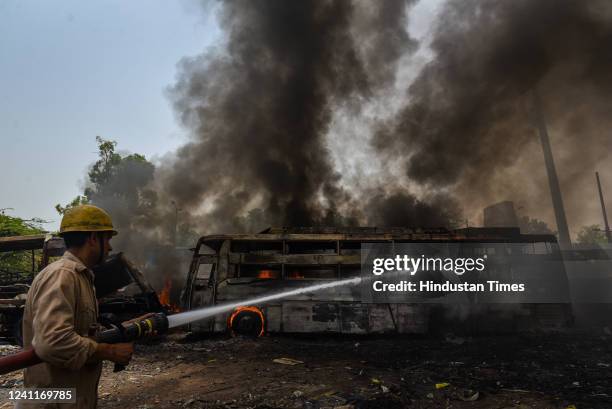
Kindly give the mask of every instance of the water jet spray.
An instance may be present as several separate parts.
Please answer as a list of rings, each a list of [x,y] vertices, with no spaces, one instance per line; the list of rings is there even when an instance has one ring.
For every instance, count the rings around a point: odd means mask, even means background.
[[[261,304],[291,296],[347,285],[358,284],[363,280],[360,276],[354,278],[323,283],[241,301],[229,303],[171,315],[168,316],[162,313],[153,314],[149,317],[129,324],[115,326],[100,332],[96,337],[97,342],[111,344],[125,342],[132,342],[138,339],[147,337],[153,334],[162,334],[173,328],[185,325],[223,313],[233,310],[238,307],[248,305]],[[32,347],[20,352],[0,359],[0,375],[28,367],[43,362]],[[116,366],[116,370],[124,369]]]

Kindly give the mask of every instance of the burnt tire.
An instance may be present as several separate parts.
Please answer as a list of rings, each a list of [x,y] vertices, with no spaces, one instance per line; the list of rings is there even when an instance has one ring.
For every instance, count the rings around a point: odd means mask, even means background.
[[[256,337],[260,336],[263,332],[263,328],[264,324],[260,315],[252,311],[241,311],[236,314],[231,323],[231,330],[234,334],[239,335],[251,337]]]

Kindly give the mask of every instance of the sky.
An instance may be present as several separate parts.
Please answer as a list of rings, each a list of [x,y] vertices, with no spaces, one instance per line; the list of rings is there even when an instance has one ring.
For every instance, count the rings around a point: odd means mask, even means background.
[[[186,131],[179,126],[165,92],[174,82],[178,63],[181,58],[200,54],[221,38],[213,9],[204,14],[196,1],[129,0],[91,1],[58,1],[0,0],[0,209],[6,209],[5,214],[29,219],[35,217],[51,221],[44,227],[49,230],[57,229],[60,218],[53,207],[58,203],[65,204],[81,192],[87,169],[97,158],[95,135],[118,141],[118,150],[141,153],[152,160],[174,149],[186,140]]]

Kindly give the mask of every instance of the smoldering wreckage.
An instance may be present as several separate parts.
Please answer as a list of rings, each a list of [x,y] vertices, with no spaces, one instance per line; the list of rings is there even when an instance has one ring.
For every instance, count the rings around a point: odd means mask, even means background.
[[[391,408],[395,407],[608,408],[612,399],[610,383],[610,246],[602,245],[587,249],[572,244],[569,229],[600,211],[588,188],[595,166],[608,181],[609,114],[612,12],[607,2],[452,0],[443,4],[429,44],[410,35],[411,13],[417,1],[389,1],[373,4],[357,1],[295,2],[273,1],[229,2],[219,5],[219,22],[227,37],[226,53],[210,52],[181,62],[180,75],[170,94],[181,122],[191,131],[191,141],[161,163],[150,186],[158,200],[145,208],[129,205],[118,195],[92,197],[118,220],[123,237],[140,237],[148,244],[181,209],[183,222],[201,232],[232,232],[201,237],[191,251],[189,267],[180,280],[176,266],[165,266],[164,287],[155,292],[145,278],[161,278],[141,271],[119,254],[112,260],[96,285],[106,323],[145,311],[158,311],[162,328],[169,322],[188,324],[139,342],[133,363],[120,373],[106,367],[100,387],[101,407],[128,407]],[[303,287],[347,280],[359,275],[361,244],[370,243],[476,243],[481,254],[506,254],[510,246],[533,258],[561,258],[563,267],[554,273],[569,284],[566,303],[504,305],[366,304],[352,285],[304,292]],[[555,221],[558,238],[550,232],[521,232],[512,203],[503,202],[485,209],[485,227],[457,227],[487,205],[509,196],[542,218]],[[18,317],[27,283],[18,283],[7,273],[1,301],[4,335],[18,337]],[[0,245],[11,251],[42,249],[41,267],[63,247],[55,238],[1,238]],[[1,393],[21,384],[19,373],[1,375]],[[360,167],[363,152],[388,166]],[[134,243],[119,236],[116,248],[137,253]],[[182,319],[206,308],[215,312],[190,323]],[[418,74],[402,86],[405,65]],[[552,206],[545,205],[539,192],[550,189]],[[581,161],[572,156],[580,137]],[[165,201],[175,203],[172,212],[158,204]],[[281,292],[290,295],[283,298],[266,297]],[[433,56],[423,62],[425,47]]]
[[[180,313],[175,306],[161,304],[138,270],[121,255],[117,255],[96,272],[106,283],[96,280],[101,292],[101,312],[111,308],[123,314],[122,319],[159,308],[160,314],[119,334],[115,326],[99,335],[107,342],[138,338],[142,328],[166,333],[168,328],[191,320],[181,320],[181,316],[212,309],[207,319],[192,322],[188,332],[177,331],[161,337],[145,339],[138,347],[141,352],[123,374],[105,372],[101,387],[102,407],[150,407],[278,407],[432,407],[472,405],[511,407],[568,407],[569,402],[580,403],[582,407],[605,407],[609,394],[606,372],[612,355],[605,345],[612,337],[610,332],[569,332],[574,316],[571,304],[526,304],[518,306],[468,305],[460,318],[440,304],[363,304],[358,291],[349,286],[340,286],[330,291],[314,291],[315,283],[338,283],[359,275],[361,243],[366,242],[450,242],[473,243],[498,251],[519,242],[532,257],[545,257],[553,253],[557,241],[553,235],[522,235],[515,228],[471,228],[452,231],[360,228],[289,228],[268,230],[260,233],[204,236],[197,242],[182,295],[181,308],[192,312]],[[132,281],[142,291],[119,301],[112,291]],[[26,245],[41,237],[0,240],[5,249]],[[3,375],[5,389],[20,385],[19,373]],[[58,239],[46,239],[46,250],[58,255]],[[12,302],[13,313],[23,297],[2,300],[5,307]],[[167,388],[171,383],[177,392],[161,396],[156,388]],[[245,377],[258,379],[247,387],[241,380]],[[133,310],[139,298],[150,301]],[[25,352],[28,365],[38,362]],[[551,253],[534,250],[543,243],[551,245],[540,247]],[[558,271],[558,279],[566,277],[566,271]],[[143,399],[143,387],[147,388],[149,398]],[[346,334],[338,339],[331,334]]]

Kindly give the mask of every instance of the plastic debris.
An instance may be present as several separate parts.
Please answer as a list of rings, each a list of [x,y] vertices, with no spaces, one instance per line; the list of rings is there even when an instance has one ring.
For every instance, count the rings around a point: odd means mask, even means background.
[[[436,389],[442,389],[447,387],[450,386],[450,383],[436,383],[435,386]]]
[[[463,401],[469,402],[478,400],[479,398],[479,393],[480,392],[469,389],[465,389],[459,393],[458,398]]]
[[[286,365],[292,365],[290,366],[302,364],[305,362],[297,360],[291,358],[281,357],[282,358],[277,358],[272,361],[275,363]]]

